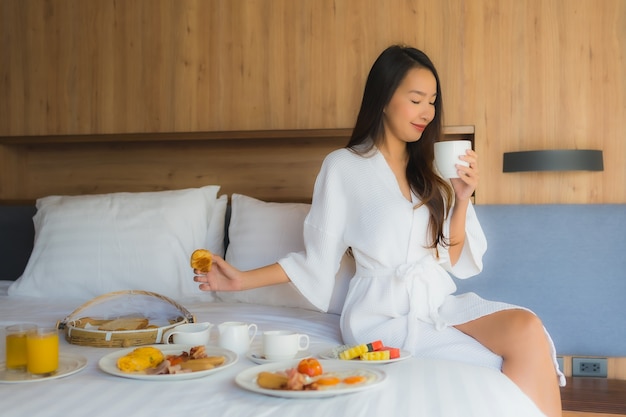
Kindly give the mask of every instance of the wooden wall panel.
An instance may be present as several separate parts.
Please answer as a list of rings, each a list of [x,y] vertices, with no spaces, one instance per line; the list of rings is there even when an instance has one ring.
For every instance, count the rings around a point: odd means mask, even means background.
[[[446,108],[446,125],[476,125],[476,145],[481,157],[482,175],[478,203],[626,203],[626,165],[621,162],[626,152],[626,5],[623,0],[443,0],[439,1],[419,0],[156,0],[2,0],[0,8],[0,136],[153,132],[190,132],[236,130],[351,128],[359,105],[365,77],[374,58],[390,43],[409,43],[425,50],[437,64],[442,81]],[[599,148],[605,151],[605,171],[600,173],[544,173],[502,174],[502,152],[552,148]]]
[[[283,201],[310,202],[314,181],[324,155],[340,146],[334,139],[310,140],[269,139],[261,141],[250,140],[238,141],[212,141],[208,143],[188,142],[160,142],[147,147],[144,143],[96,143],[37,145],[31,151],[26,165],[29,175],[24,178],[23,188],[28,194],[19,196],[17,200],[30,200],[34,196],[57,194],[61,195],[94,194],[124,191],[133,192],[196,187],[213,184],[220,185],[220,195],[238,193],[269,201]]]
[[[330,152],[346,145],[351,134],[351,129],[297,130],[204,132],[154,133],[101,135],[65,135],[0,138],[0,158],[4,157],[0,166],[0,204],[28,203],[40,197],[52,194],[72,195],[123,192],[155,191],[193,187],[214,184],[221,186],[220,194],[239,193],[270,201],[283,201],[310,202],[316,177],[324,157]],[[448,126],[443,129],[446,140],[457,139],[475,140],[473,126]]]
[[[626,66],[624,60],[626,49],[626,2],[597,2],[576,0],[568,2],[556,1],[488,2],[471,2],[468,19],[480,29],[467,31],[469,49],[464,49],[465,62],[473,62],[474,82],[467,82],[462,96],[476,98],[477,105],[459,109],[461,117],[475,120],[479,150],[490,159],[484,166],[481,197],[487,194],[489,202],[566,202],[575,203],[598,202],[625,202],[626,172],[617,159],[626,153],[625,142],[621,139],[626,131],[624,120],[626,105]],[[571,149],[604,149],[605,171],[601,173],[547,173],[501,174],[503,152],[536,149]]]

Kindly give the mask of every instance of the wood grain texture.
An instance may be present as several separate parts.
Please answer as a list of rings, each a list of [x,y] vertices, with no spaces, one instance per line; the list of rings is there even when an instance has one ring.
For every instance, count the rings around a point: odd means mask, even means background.
[[[617,417],[626,415],[626,414],[604,413],[581,412],[575,411],[563,411],[563,417]]]
[[[580,412],[602,413],[622,415],[626,415],[626,381],[598,378],[582,378],[567,378],[567,385],[561,388],[561,395],[564,410]]]
[[[235,192],[270,201],[310,201],[315,177],[324,155],[341,145],[332,141],[305,141],[269,140],[260,143],[241,141],[234,143],[230,141],[203,143],[150,143],[149,147],[142,143],[129,143],[38,146],[30,152],[28,160],[28,174],[22,188],[28,194],[20,195],[17,199],[29,199],[35,196],[54,194],[94,194],[124,191],[128,192],[153,191],[203,186],[213,184],[221,186],[220,194],[231,194]]]
[[[0,136],[71,135],[349,128],[353,125],[367,72],[376,55],[390,43],[407,43],[425,50],[439,68],[445,100],[446,125],[476,125],[476,146],[481,158],[481,182],[477,195],[478,203],[626,203],[626,140],[626,3],[622,0],[528,0],[523,2],[512,0],[391,0],[383,2],[372,0],[145,0],[123,1],[99,0],[3,0],[0,9]],[[565,148],[604,149],[605,172],[502,173],[502,153],[511,151]],[[1,188],[11,190],[3,177]]]
[[[324,157],[332,151],[347,145],[352,129],[313,129],[309,130],[250,131],[95,135],[61,135],[0,138],[0,145],[6,149],[7,173],[12,172],[0,184],[0,202],[31,201],[50,194],[74,195],[119,192],[153,191],[194,187],[212,184],[221,186],[220,194],[239,193],[270,201],[285,201],[310,202],[316,177]],[[473,126],[445,127],[444,134],[447,139],[473,139]]]

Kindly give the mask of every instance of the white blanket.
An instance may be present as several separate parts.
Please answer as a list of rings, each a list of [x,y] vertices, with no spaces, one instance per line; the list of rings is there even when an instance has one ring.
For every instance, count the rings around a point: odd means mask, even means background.
[[[237,374],[257,365],[245,357],[240,357],[233,366],[199,379],[165,382],[137,380],[117,377],[103,372],[98,368],[98,360],[115,350],[73,345],[61,339],[60,353],[81,355],[89,359],[86,368],[76,374],[53,380],[18,384],[0,383],[1,413],[3,417],[42,416],[112,416],[119,417],[192,416],[252,417],[275,416],[288,417],[345,415],[350,416],[384,416],[472,417],[542,416],[534,405],[506,376],[495,370],[451,361],[410,358],[401,362],[374,366],[387,374],[386,382],[370,391],[317,399],[288,399],[271,397],[244,390],[234,383]],[[310,353],[316,355],[340,343],[339,316],[299,309],[272,307],[239,303],[201,303],[191,300],[176,300],[195,315],[197,321],[208,321],[215,324],[232,320],[256,323],[260,332],[271,329],[291,329],[308,334],[311,338]],[[7,282],[0,282],[0,325],[4,342],[4,326],[20,322],[32,322],[51,325],[64,318],[79,306],[74,303],[62,300],[10,297],[6,295]],[[252,350],[260,349],[260,335],[253,340]],[[217,330],[213,329],[211,344],[217,343]],[[5,345],[2,341],[0,355],[4,362]]]

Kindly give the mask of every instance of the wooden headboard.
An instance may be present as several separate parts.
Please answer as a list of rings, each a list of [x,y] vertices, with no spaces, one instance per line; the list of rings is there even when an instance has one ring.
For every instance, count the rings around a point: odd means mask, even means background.
[[[310,202],[314,182],[324,156],[332,150],[346,146],[352,129],[308,129],[304,130],[292,130],[133,134],[13,137],[0,137],[0,202],[4,204],[32,202],[37,198],[52,194],[72,195],[104,193],[125,191],[130,192],[153,191],[193,187],[214,184],[221,186],[220,194],[240,193],[268,201],[287,202]],[[446,139],[474,139],[474,126],[453,126],[444,128]]]

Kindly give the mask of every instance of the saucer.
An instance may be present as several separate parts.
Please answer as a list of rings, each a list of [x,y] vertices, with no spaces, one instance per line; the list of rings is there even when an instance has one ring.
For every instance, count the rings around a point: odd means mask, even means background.
[[[249,351],[246,356],[250,360],[255,363],[260,365],[265,364],[277,362],[283,362],[285,359],[277,360],[270,360],[265,358],[262,352],[256,351]],[[309,351],[299,351],[293,359],[294,360],[301,359],[312,356]]]
[[[7,370],[5,362],[0,362],[0,383],[25,383],[52,380],[75,374],[85,368],[87,364],[87,359],[81,355],[59,353],[59,365],[57,370],[52,374],[44,376],[32,375],[26,372],[16,372]]]

